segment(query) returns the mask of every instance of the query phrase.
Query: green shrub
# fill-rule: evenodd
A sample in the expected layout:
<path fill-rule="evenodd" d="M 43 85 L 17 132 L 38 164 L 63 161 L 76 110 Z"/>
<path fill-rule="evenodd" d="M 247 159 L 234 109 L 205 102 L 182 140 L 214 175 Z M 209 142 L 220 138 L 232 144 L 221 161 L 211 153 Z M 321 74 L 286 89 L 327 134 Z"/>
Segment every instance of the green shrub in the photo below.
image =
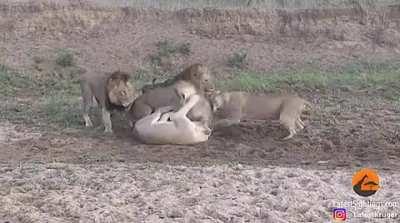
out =
<path fill-rule="evenodd" d="M 228 58 L 228 66 L 229 66 L 236 69 L 243 69 L 247 67 L 247 52 L 244 50 L 240 50 L 239 52 L 235 52 L 233 55 Z"/>
<path fill-rule="evenodd" d="M 62 67 L 69 67 L 74 65 L 75 64 L 74 59 L 74 57 L 71 51 L 64 49 L 62 49 L 58 51 L 56 57 L 56 61 L 55 59 L 56 64 Z"/>
<path fill-rule="evenodd" d="M 183 43 L 179 44 L 174 42 L 170 40 L 164 40 L 156 43 L 156 44 L 158 51 L 158 56 L 163 57 L 168 57 L 173 56 L 177 54 L 188 55 L 191 53 L 191 47 L 190 43 Z"/>

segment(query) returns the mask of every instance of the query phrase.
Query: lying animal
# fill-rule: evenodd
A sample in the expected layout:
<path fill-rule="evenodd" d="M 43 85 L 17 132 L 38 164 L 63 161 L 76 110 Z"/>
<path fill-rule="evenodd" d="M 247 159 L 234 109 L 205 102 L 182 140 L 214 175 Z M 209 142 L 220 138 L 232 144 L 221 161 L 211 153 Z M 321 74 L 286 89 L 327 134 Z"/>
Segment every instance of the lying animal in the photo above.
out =
<path fill-rule="evenodd" d="M 295 130 L 304 128 L 304 124 L 300 117 L 306 106 L 311 106 L 310 103 L 300 97 L 287 95 L 285 96 L 257 95 L 243 92 L 228 92 L 224 93 L 217 93 L 212 99 L 213 109 L 217 116 L 221 119 L 216 122 L 214 127 L 217 128 L 227 126 L 238 123 L 243 119 L 254 120 L 258 120 L 279 119 L 281 124 L 289 131 L 289 135 L 282 139 L 286 140 L 291 138 L 298 132 Z"/>
<path fill-rule="evenodd" d="M 152 89 L 149 89 L 135 100 L 129 111 L 128 116 L 131 125 L 132 127 L 134 122 L 150 114 L 161 107 L 170 106 L 177 108 L 181 106 L 182 101 L 182 97 L 178 95 L 177 90 L 187 88 L 190 86 L 194 91 L 198 92 L 194 85 L 189 82 L 180 80 L 172 85 L 165 87 L 160 87 Z M 193 108 L 189 111 L 188 116 L 190 120 L 194 121 L 198 121 L 206 124 L 211 125 L 213 115 L 210 103 L 203 95 L 199 95 L 200 98 Z"/>
<path fill-rule="evenodd" d="M 172 79 L 167 80 L 163 82 L 155 84 L 156 79 L 153 79 L 153 83 L 149 85 L 145 85 L 142 89 L 142 92 L 145 93 L 149 90 L 156 88 L 163 87 L 167 87 L 172 85 L 181 80 L 189 82 L 193 84 L 196 88 L 200 94 L 208 92 L 214 91 L 214 79 L 209 70 L 207 66 L 197 63 L 199 64 L 194 64 L 188 67 Z"/>
<path fill-rule="evenodd" d="M 207 141 L 212 131 L 203 123 L 190 121 L 186 115 L 195 105 L 200 100 L 200 96 L 195 94 L 188 97 L 185 101 L 188 101 L 176 112 L 169 112 L 174 108 L 170 106 L 159 108 L 153 113 L 139 120 L 135 124 L 135 132 L 139 139 L 148 144 L 194 144 Z M 187 94 L 183 92 L 183 98 L 187 98 Z M 169 113 L 162 114 L 167 111 Z"/>
<path fill-rule="evenodd" d="M 125 110 L 131 105 L 135 98 L 136 92 L 133 86 L 129 82 L 129 74 L 119 71 L 117 71 L 112 73 L 104 75 L 91 75 L 87 74 L 81 77 L 80 83 L 83 101 L 83 118 L 85 122 L 85 126 L 90 127 L 94 126 L 93 125 L 88 113 L 94 97 L 102 111 L 102 118 L 105 128 L 104 132 L 111 133 L 112 131 L 112 125 L 110 115 L 110 111 L 115 110 Z"/>

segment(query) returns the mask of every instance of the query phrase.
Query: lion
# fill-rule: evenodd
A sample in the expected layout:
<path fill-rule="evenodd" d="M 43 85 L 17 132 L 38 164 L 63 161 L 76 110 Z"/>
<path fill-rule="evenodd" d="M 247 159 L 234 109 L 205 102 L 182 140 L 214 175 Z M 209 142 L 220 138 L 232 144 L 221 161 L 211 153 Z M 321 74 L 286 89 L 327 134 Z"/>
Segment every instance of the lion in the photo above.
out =
<path fill-rule="evenodd" d="M 153 79 L 153 83 L 149 85 L 145 85 L 142 89 L 142 92 L 145 93 L 150 90 L 155 88 L 171 86 L 175 83 L 180 80 L 186 81 L 192 83 L 197 89 L 200 94 L 208 93 L 213 92 L 215 88 L 214 83 L 214 79 L 209 70 L 207 66 L 199 63 L 197 63 L 190 66 L 183 70 L 183 71 L 173 78 L 160 83 L 155 83 L 156 79 Z"/>
<path fill-rule="evenodd" d="M 93 124 L 89 116 L 89 110 L 94 98 L 102 112 L 102 118 L 106 133 L 112 133 L 112 125 L 110 115 L 110 111 L 115 110 L 123 111 L 129 108 L 133 102 L 136 96 L 136 91 L 133 85 L 129 83 L 129 76 L 126 72 L 116 71 L 115 72 L 100 76 L 98 75 L 89 75 L 87 74 L 82 76 L 80 82 L 81 90 L 83 101 L 82 105 L 83 109 L 83 117 L 86 127 L 92 127 Z"/>
<path fill-rule="evenodd" d="M 183 145 L 194 144 L 207 141 L 211 133 L 211 129 L 203 123 L 191 121 L 186 115 L 199 101 L 201 97 L 197 94 L 193 94 L 194 91 L 181 88 L 177 88 L 178 93 L 186 103 L 176 112 L 171 112 L 175 107 L 169 106 L 159 108 L 153 113 L 142 118 L 135 123 L 135 133 L 140 140 L 148 144 L 178 144 Z"/>
<path fill-rule="evenodd" d="M 158 87 L 153 89 L 149 89 L 135 100 L 128 113 L 129 121 L 132 127 L 134 122 L 150 114 L 159 108 L 167 106 L 171 106 L 175 108 L 179 108 L 181 104 L 182 97 L 177 93 L 177 89 L 184 87 L 192 86 L 196 91 L 197 94 L 199 92 L 193 83 L 181 80 L 178 80 L 172 85 L 164 87 Z M 188 113 L 188 118 L 193 121 L 201 122 L 209 126 L 211 125 L 213 116 L 211 105 L 209 101 L 203 95 L 199 94 L 200 99 L 198 101 Z"/>
<path fill-rule="evenodd" d="M 285 140 L 292 138 L 297 133 L 298 129 L 304 129 L 304 122 L 302 121 L 300 116 L 307 106 L 311 107 L 311 104 L 307 101 L 297 96 L 291 95 L 284 95 L 280 96 L 274 95 L 258 95 L 242 92 L 230 92 L 222 93 L 218 92 L 213 96 L 212 101 L 213 111 L 220 120 L 216 122 L 214 127 L 217 128 L 227 126 L 238 123 L 243 119 L 254 120 L 258 120 L 279 119 L 280 123 L 289 131 L 289 135 L 288 135 L 282 139 Z"/>

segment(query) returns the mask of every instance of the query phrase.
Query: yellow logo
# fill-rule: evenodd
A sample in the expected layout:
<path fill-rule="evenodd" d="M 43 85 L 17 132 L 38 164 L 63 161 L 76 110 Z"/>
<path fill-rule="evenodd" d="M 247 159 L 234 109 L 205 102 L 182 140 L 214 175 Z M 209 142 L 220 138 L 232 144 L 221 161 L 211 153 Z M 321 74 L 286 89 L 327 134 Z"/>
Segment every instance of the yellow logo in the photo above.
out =
<path fill-rule="evenodd" d="M 380 188 L 379 183 L 379 177 L 376 171 L 372 169 L 364 168 L 359 171 L 355 173 L 352 179 L 352 183 L 353 189 L 358 195 L 366 197 L 370 196 L 376 193 L 376 191 Z"/>

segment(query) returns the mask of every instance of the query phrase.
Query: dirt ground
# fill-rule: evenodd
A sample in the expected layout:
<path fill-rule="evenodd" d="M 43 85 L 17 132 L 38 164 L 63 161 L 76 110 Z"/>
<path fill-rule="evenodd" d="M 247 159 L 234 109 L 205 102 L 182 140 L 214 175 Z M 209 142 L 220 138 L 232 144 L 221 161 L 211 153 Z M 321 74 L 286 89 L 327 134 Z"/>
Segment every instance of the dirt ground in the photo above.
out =
<path fill-rule="evenodd" d="M 194 146 L 156 146 L 144 145 L 134 139 L 123 124 L 117 125 L 115 135 L 92 134 L 92 130 L 65 129 L 61 130 L 34 128 L 21 124 L 1 123 L 0 134 L 0 219 L 11 222 L 301 222 L 330 222 L 332 208 L 338 207 L 337 202 L 362 201 L 370 200 L 398 203 L 400 184 L 398 171 L 400 154 L 399 118 L 399 108 L 373 102 L 369 96 L 364 104 L 357 101 L 358 106 L 352 110 L 335 110 L 338 102 L 332 103 L 332 113 L 317 112 L 308 119 L 306 129 L 290 141 L 278 140 L 286 133 L 276 125 L 265 123 L 246 123 L 215 132 L 207 143 Z M 362 198 L 353 192 L 351 182 L 353 173 L 363 167 L 376 168 L 379 173 L 382 188 L 372 198 Z M 356 213 L 400 213 L 400 205 L 393 207 L 348 207 Z M 395 218 L 375 219 L 367 217 L 352 218 L 350 222 L 395 222 L 399 219 Z M 356 100 L 350 98 L 347 107 Z"/>
<path fill-rule="evenodd" d="M 391 207 L 349 207 L 348 211 L 359 213 L 396 213 L 395 217 L 378 219 L 363 217 L 351 218 L 349 222 L 398 222 L 400 218 L 400 134 L 400 104 L 376 97 L 376 93 L 344 91 L 337 89 L 326 92 L 299 92 L 315 105 L 306 122 L 306 128 L 290 141 L 280 141 L 286 132 L 277 125 L 269 122 L 246 122 L 214 132 L 208 142 L 192 146 L 156 146 L 144 145 L 133 138 L 125 122 L 115 123 L 115 135 L 103 135 L 100 129 L 63 129 L 53 126 L 44 127 L 0 118 L 0 223 L 37 222 L 264 222 L 332 222 L 332 208 L 341 207 L 337 202 L 352 201 L 383 201 L 397 203 Z M 176 58 L 167 66 L 180 68 L 195 61 L 210 64 L 218 77 L 231 71 L 224 61 L 236 48 L 249 48 L 249 69 L 259 71 L 300 67 L 317 62 L 321 70 L 338 67 L 351 60 L 399 59 L 400 53 L 400 6 L 358 14 L 344 10 L 310 14 L 298 12 L 285 13 L 256 11 L 188 10 L 169 12 L 154 10 L 137 10 L 126 8 L 100 9 L 90 5 L 71 5 L 64 9 L 59 6 L 34 4 L 22 5 L 15 3 L 4 7 L 0 5 L 0 30 L 4 31 L 0 39 L 0 63 L 38 75 L 47 75 L 34 68 L 32 58 L 38 55 L 51 56 L 54 48 L 68 48 L 74 51 L 80 66 L 90 72 L 118 69 L 133 70 L 148 66 L 148 56 L 155 51 L 154 43 L 165 38 L 191 43 L 193 53 L 185 58 Z M 364 167 L 376 168 L 381 180 L 381 188 L 373 197 L 363 198 L 354 193 L 351 183 L 352 174 Z M 378 20 L 385 11 L 384 21 Z"/>
<path fill-rule="evenodd" d="M 372 167 L 379 171 L 382 189 L 370 199 L 375 201 L 398 202 L 400 185 L 398 180 L 399 138 L 383 138 L 376 133 L 384 127 L 368 128 L 363 118 L 358 118 L 358 123 L 341 125 L 317 125 L 318 121 L 311 122 L 305 132 L 288 142 L 276 140 L 281 134 L 274 132 L 276 128 L 253 125 L 215 133 L 208 143 L 195 146 L 147 146 L 137 142 L 121 132 L 115 136 L 84 137 L 71 133 L 49 133 L 7 123 L 1 124 L 0 191 L 0 217 L 11 222 L 330 222 L 331 210 L 340 202 L 365 200 L 354 193 L 351 186 L 351 178 L 355 171 L 362 167 Z M 400 206 L 379 208 L 372 207 L 348 208 L 359 213 L 377 211 L 381 213 L 399 213 Z M 373 219 L 367 218 L 353 218 L 351 222 L 396 222 L 396 219 Z M 370 119 L 390 129 L 392 122 Z"/>

